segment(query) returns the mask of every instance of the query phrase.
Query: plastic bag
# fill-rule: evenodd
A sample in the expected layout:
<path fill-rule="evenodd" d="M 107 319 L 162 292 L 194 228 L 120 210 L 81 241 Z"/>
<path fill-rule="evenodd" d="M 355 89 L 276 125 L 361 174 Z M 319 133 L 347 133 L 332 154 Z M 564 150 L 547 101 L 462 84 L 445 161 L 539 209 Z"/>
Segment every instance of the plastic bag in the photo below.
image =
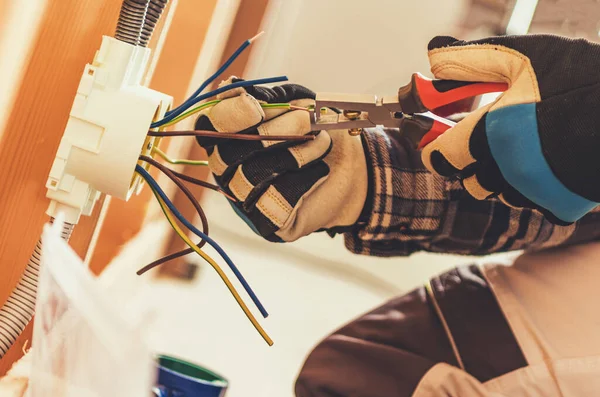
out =
<path fill-rule="evenodd" d="M 139 321 L 134 321 L 123 313 L 123 309 L 84 265 L 81 260 L 60 237 L 60 222 L 45 226 L 42 238 L 42 259 L 36 308 L 36 320 L 34 325 L 32 366 L 28 391 L 28 397 L 104 397 L 126 397 L 149 396 L 155 380 L 156 370 L 151 352 L 144 340 L 144 325 Z"/>

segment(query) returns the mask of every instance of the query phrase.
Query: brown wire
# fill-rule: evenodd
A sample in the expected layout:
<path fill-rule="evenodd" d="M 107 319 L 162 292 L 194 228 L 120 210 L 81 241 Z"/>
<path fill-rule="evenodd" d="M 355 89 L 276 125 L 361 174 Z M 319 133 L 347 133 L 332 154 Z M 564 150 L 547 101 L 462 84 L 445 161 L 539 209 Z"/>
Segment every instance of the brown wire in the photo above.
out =
<path fill-rule="evenodd" d="M 173 170 L 171 170 L 177 177 L 185 181 L 207 188 L 222 194 L 230 200 L 235 202 L 239 201 L 235 197 L 231 196 L 220 187 L 216 185 L 210 183 L 193 177 L 187 175 Z"/>
<path fill-rule="evenodd" d="M 196 130 L 190 131 L 154 131 L 150 130 L 147 136 L 163 137 L 194 136 L 208 138 L 215 138 L 252 141 L 310 141 L 315 139 L 315 135 L 311 134 L 298 136 L 290 135 L 292 136 L 285 136 L 275 135 L 269 136 L 244 134 L 228 133 L 222 133 L 211 131 Z"/>
<path fill-rule="evenodd" d="M 182 190 L 183 192 L 193 205 L 201 220 L 203 233 L 208 235 L 208 221 L 205 214 L 200 205 L 191 192 L 185 185 L 175 174 L 172 170 L 148 156 L 141 155 L 139 159 L 148 163 L 157 168 L 176 184 L 178 188 Z M 136 274 L 140 275 L 155 267 L 168 261 L 188 254 L 194 250 L 189 249 L 179 251 L 159 259 L 145 266 L 136 272 Z M 199 249 L 206 244 L 206 240 L 202 240 L 196 245 Z M 183 253 L 188 250 L 190 252 Z"/>
<path fill-rule="evenodd" d="M 136 272 L 137 275 L 141 275 L 150 270 L 162 264 L 172 260 L 189 254 L 194 252 L 194 249 L 188 248 L 183 250 L 173 253 L 154 261 L 147 265 L 142 268 Z M 203 240 L 200 244 L 205 242 Z"/>

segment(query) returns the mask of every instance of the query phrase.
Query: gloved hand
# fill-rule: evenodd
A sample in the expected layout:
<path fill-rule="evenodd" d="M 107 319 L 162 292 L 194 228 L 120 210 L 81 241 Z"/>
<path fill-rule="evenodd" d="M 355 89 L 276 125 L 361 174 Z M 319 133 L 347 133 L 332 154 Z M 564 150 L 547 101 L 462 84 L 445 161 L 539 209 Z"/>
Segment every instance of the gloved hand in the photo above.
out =
<path fill-rule="evenodd" d="M 365 154 L 360 137 L 350 136 L 346 130 L 318 131 L 315 141 L 301 142 L 246 141 L 198 138 L 199 144 L 205 148 L 209 155 L 209 166 L 218 184 L 238 199 L 238 203 L 232 203 L 237 213 L 256 232 L 270 241 L 292 241 L 319 230 L 334 230 L 353 226 L 359 218 L 367 196 L 368 182 Z M 238 133 L 268 135 L 304 135 L 311 132 L 309 115 L 307 111 L 269 108 L 262 108 L 260 103 L 289 103 L 296 106 L 307 107 L 314 104 L 315 93 L 306 88 L 292 83 L 272 88 L 248 87 L 228 91 L 218 96 L 222 101 L 198 118 L 195 129 L 231 133 Z M 232 78 L 221 85 L 240 80 Z"/>
<path fill-rule="evenodd" d="M 450 37 L 436 37 L 429 44 L 429 57 L 433 74 L 439 79 L 509 83 L 509 88 L 497 101 L 476 111 L 424 148 L 422 158 L 428 169 L 446 177 L 458 177 L 472 196 L 480 200 L 496 195 L 508 205 L 538 209 L 557 224 L 573 223 L 600 203 L 600 46 L 582 39 L 576 40 L 546 35 L 489 38 L 472 42 L 459 41 Z"/>

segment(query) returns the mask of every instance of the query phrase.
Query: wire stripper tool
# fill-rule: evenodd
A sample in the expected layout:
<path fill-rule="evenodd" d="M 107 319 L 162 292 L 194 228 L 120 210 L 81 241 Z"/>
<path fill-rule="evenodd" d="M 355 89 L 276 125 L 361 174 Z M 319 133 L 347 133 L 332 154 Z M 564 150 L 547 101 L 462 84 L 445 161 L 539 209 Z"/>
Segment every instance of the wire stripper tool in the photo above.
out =
<path fill-rule="evenodd" d="M 446 80 L 431 80 L 416 72 L 408 84 L 400 88 L 397 96 L 379 97 L 373 95 L 351 94 L 321 93 L 317 94 L 314 108 L 310 110 L 311 118 L 311 126 L 314 131 L 337 129 L 347 129 L 351 135 L 359 135 L 363 129 L 379 126 L 389 128 L 397 128 L 420 149 L 437 138 L 450 128 L 456 124 L 452 121 L 434 114 L 435 109 L 486 93 L 505 92 L 509 85 L 505 83 L 489 83 Z M 335 109 L 335 112 L 326 112 L 327 108 Z"/>

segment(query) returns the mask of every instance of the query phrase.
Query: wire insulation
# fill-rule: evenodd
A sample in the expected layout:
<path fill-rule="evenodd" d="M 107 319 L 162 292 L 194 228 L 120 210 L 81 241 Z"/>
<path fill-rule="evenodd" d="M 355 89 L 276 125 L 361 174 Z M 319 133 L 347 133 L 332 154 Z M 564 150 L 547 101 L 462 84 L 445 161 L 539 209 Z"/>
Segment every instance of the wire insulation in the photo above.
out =
<path fill-rule="evenodd" d="M 168 201 L 165 203 L 165 197 L 151 185 L 149 180 L 147 180 L 165 216 L 179 237 L 194 251 L 213 267 L 234 297 L 236 301 L 252 324 L 269 346 L 273 346 L 273 341 L 258 322 L 224 272 L 212 258 L 196 246 L 193 243 L 186 235 L 177 224 L 167 209 L 169 206 Z"/>
<path fill-rule="evenodd" d="M 238 202 L 238 200 L 223 190 L 220 186 L 211 184 L 207 182 L 190 176 L 173 170 L 171 170 L 177 177 L 184 181 L 210 189 L 222 194 L 224 196 L 231 201 Z"/>
<path fill-rule="evenodd" d="M 166 127 L 177 123 L 203 110 L 213 106 L 222 101 L 220 100 L 214 100 L 206 102 L 198 106 L 183 113 L 167 123 L 164 124 L 163 127 Z"/>
<path fill-rule="evenodd" d="M 166 161 L 171 164 L 177 165 L 181 164 L 185 165 L 200 166 L 208 166 L 208 161 L 204 160 L 177 159 L 172 159 L 164 152 L 158 147 L 153 147 L 153 152 L 157 154 Z"/>
<path fill-rule="evenodd" d="M 171 111 L 167 112 L 167 116 L 177 111 L 182 108 L 186 108 L 190 106 L 191 101 L 196 97 L 222 74 L 226 71 L 229 67 L 241 54 L 252 42 L 249 40 L 245 40 L 238 48 L 227 60 L 217 71 L 201 84 L 201 85 L 189 98 L 176 108 Z"/>
<path fill-rule="evenodd" d="M 171 211 L 179 220 L 183 224 L 191 231 L 214 248 L 225 261 L 259 310 L 264 317 L 268 317 L 268 313 L 254 292 L 237 267 L 222 248 L 211 238 L 207 235 L 199 230 L 183 216 L 169 199 L 151 175 L 140 165 L 136 165 L 136 170 L 147 182 L 155 190 L 161 195 Z M 199 205 L 187 187 L 181 183 L 169 169 L 148 156 L 140 156 L 140 159 L 158 168 L 177 184 L 190 200 L 194 206 Z"/>
<path fill-rule="evenodd" d="M 215 100 L 206 102 L 197 107 L 193 108 L 178 116 L 169 122 L 164 124 L 163 127 L 171 126 L 203 110 L 218 104 L 222 100 Z M 295 110 L 301 110 L 308 111 L 310 109 L 291 105 L 287 103 L 261 103 L 261 108 L 279 108 Z"/>
<path fill-rule="evenodd" d="M 183 107 L 190 107 L 189 103 L 229 68 L 230 65 L 255 41 L 264 34 L 263 30 L 253 37 L 243 42 L 238 48 L 226 61 L 216 72 L 203 82 L 199 88 L 185 101 L 179 106 L 171 111 L 167 112 L 167 116 L 174 112 Z"/>
<path fill-rule="evenodd" d="M 157 131 L 149 130 L 147 136 L 160 137 L 194 136 L 198 137 L 224 139 L 255 141 L 313 141 L 316 137 L 312 134 L 295 136 L 293 135 L 286 136 L 272 135 L 257 135 L 228 133 L 223 133 L 212 131 L 201 130 L 179 131 Z"/>
<path fill-rule="evenodd" d="M 173 253 L 158 259 L 143 267 L 136 272 L 137 275 L 141 275 L 154 268 L 174 259 L 187 255 L 194 252 L 194 250 L 190 248 L 182 250 Z"/>
<path fill-rule="evenodd" d="M 216 89 L 205 94 L 200 95 L 193 98 L 188 101 L 183 105 L 174 110 L 163 119 L 151 124 L 151 128 L 157 128 L 169 122 L 184 112 L 190 107 L 204 100 L 215 96 L 219 94 L 236 88 L 264 84 L 268 84 L 286 81 L 289 79 L 285 76 L 280 76 L 276 77 L 251 80 L 241 81 L 223 86 Z"/>

